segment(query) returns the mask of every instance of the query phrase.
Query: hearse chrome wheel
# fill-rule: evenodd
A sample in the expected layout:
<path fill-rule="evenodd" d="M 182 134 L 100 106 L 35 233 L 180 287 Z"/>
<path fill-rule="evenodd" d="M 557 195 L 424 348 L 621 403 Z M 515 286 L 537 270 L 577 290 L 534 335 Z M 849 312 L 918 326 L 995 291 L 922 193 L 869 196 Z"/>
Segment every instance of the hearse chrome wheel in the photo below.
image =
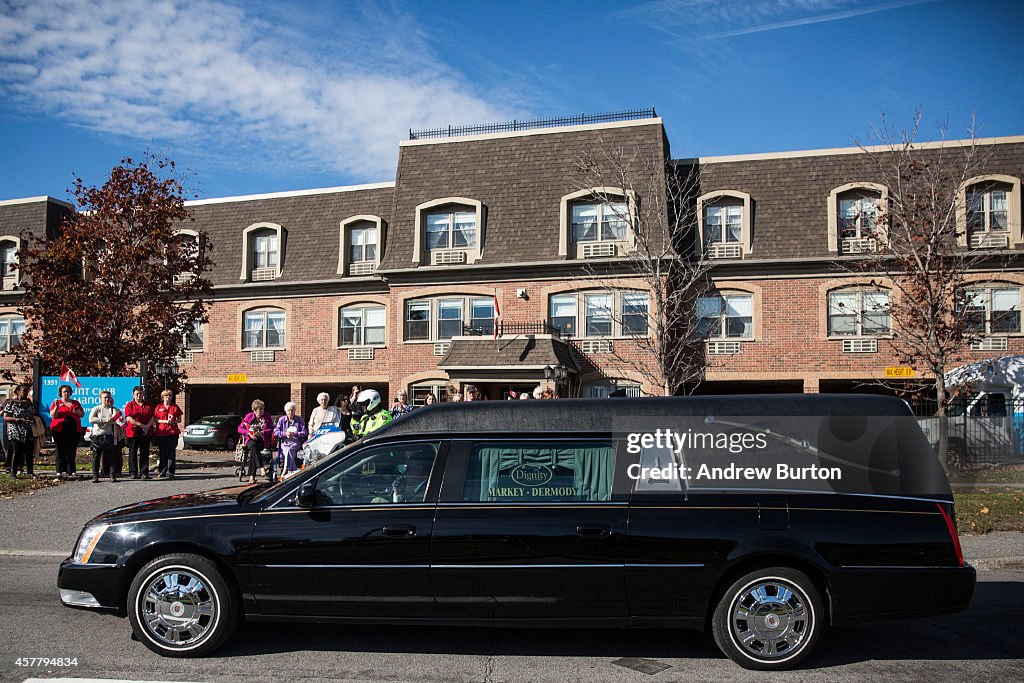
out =
<path fill-rule="evenodd" d="M 150 562 L 136 577 L 129 592 L 129 615 L 136 637 L 152 650 L 166 656 L 196 656 L 208 653 L 223 643 L 234 629 L 237 618 L 237 600 L 212 561 L 198 555 L 169 555 Z"/>
<path fill-rule="evenodd" d="M 716 641 L 725 654 L 745 668 L 766 670 L 790 668 L 808 653 L 818 638 L 818 618 L 824 614 L 817 590 L 807 576 L 795 570 L 779 567 L 761 570 L 748 574 L 737 581 L 726 591 L 716 609 L 713 621 L 713 629 Z"/>

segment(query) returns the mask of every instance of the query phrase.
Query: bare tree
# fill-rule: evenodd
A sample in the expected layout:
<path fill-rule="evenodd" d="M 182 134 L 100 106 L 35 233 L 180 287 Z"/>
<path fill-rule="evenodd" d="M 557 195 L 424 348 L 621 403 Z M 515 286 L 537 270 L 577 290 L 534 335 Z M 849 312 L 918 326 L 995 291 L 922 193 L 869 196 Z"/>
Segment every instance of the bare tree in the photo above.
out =
<path fill-rule="evenodd" d="M 947 463 L 948 441 L 945 374 L 951 363 L 961 356 L 969 344 L 984 336 L 984 312 L 980 320 L 969 287 L 978 285 L 977 274 L 998 272 L 1005 267 L 1005 259 L 996 251 L 979 247 L 989 246 L 971 235 L 977 216 L 970 209 L 968 182 L 984 171 L 989 149 L 977 142 L 973 121 L 964 140 L 946 141 L 944 127 L 940 129 L 940 140 L 926 144 L 919 143 L 921 116 L 919 111 L 910 128 L 892 127 L 883 116 L 881 127 L 873 131 L 875 146 L 860 145 L 871 172 L 887 190 L 867 234 L 863 229 L 865 216 L 849 217 L 861 221 L 860 237 L 872 246 L 854 260 L 840 260 L 840 267 L 852 273 L 871 276 L 871 285 L 879 291 L 891 291 L 888 301 L 876 300 L 873 311 L 862 310 L 861 315 L 889 315 L 892 332 L 890 344 L 900 362 L 925 371 L 934 378 L 933 388 L 939 426 L 939 458 Z"/>
<path fill-rule="evenodd" d="M 702 251 L 694 248 L 699 235 L 696 206 L 701 180 L 699 164 L 669 162 L 638 147 L 626 148 L 601 142 L 578 158 L 580 189 L 591 191 L 591 198 L 614 213 L 613 221 L 595 221 L 589 226 L 570 218 L 573 231 L 610 230 L 624 247 L 617 250 L 618 260 L 588 261 L 587 273 L 594 286 L 604 290 L 613 302 L 629 286 L 649 292 L 649 310 L 638 311 L 638 302 L 626 301 L 604 313 L 625 334 L 633 334 L 629 343 L 613 345 L 610 353 L 622 365 L 630 368 L 667 396 L 693 388 L 704 378 L 707 368 L 704 339 L 697 330 L 696 301 L 708 287 L 708 263 Z"/>

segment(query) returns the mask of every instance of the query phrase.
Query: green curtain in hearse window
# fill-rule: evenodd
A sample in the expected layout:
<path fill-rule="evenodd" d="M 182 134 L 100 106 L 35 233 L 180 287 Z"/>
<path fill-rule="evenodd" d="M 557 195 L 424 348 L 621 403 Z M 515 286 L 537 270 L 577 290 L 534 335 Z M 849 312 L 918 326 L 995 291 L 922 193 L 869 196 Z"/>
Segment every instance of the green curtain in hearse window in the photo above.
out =
<path fill-rule="evenodd" d="M 616 450 L 610 442 L 588 442 L 547 447 L 494 442 L 475 444 L 470 456 L 463 498 L 467 501 L 516 502 L 589 501 L 610 501 Z"/>

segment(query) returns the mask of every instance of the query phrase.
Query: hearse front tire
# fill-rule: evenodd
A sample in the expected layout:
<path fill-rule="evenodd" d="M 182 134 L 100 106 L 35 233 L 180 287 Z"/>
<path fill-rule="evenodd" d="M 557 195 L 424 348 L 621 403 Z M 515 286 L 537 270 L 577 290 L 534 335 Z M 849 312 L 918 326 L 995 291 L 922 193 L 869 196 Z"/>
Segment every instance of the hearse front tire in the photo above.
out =
<path fill-rule="evenodd" d="M 212 561 L 196 554 L 169 554 L 155 559 L 144 566 L 134 578 L 128 593 L 127 611 L 134 634 L 148 648 L 161 655 L 171 657 L 198 657 L 207 655 L 221 646 L 233 633 L 238 623 L 240 604 L 235 592 Z"/>
<path fill-rule="evenodd" d="M 819 639 L 825 623 L 825 613 L 818 590 L 806 574 L 788 567 L 768 567 L 747 573 L 730 585 L 723 594 L 712 617 L 712 631 L 717 645 L 724 654 L 744 668 L 768 671 L 792 668 L 809 654 Z"/>

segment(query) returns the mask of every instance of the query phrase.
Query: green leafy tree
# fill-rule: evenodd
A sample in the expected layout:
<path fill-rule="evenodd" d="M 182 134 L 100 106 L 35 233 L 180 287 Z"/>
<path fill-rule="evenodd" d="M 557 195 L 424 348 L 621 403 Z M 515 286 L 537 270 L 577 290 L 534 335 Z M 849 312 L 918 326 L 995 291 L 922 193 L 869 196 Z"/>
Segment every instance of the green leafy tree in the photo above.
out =
<path fill-rule="evenodd" d="M 204 276 L 212 264 L 209 258 L 211 247 L 204 234 L 186 230 L 192 217 L 184 203 L 182 182 L 175 174 L 174 161 L 148 153 L 140 160 L 122 159 L 101 187 L 89 186 L 76 175 L 72 192 L 79 209 L 61 227 L 54 238 L 29 237 L 19 257 L 27 296 L 20 310 L 26 321 L 26 332 L 15 352 L 17 365 L 28 371 L 36 355 L 41 359 L 44 372 L 55 372 L 65 362 L 80 375 L 122 375 L 137 368 L 141 359 L 169 361 L 182 352 L 187 338 L 206 317 L 211 284 Z"/>

